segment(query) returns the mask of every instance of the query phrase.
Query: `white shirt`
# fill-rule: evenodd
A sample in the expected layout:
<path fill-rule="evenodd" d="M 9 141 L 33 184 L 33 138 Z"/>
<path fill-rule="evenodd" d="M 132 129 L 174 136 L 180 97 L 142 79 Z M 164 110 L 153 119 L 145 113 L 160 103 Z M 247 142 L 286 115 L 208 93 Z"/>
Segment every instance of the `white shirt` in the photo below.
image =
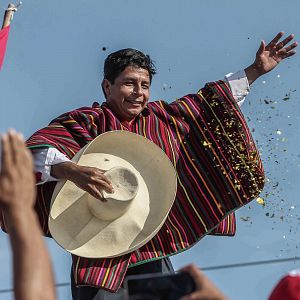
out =
<path fill-rule="evenodd" d="M 70 161 L 66 156 L 54 148 L 34 148 L 36 149 L 31 149 L 33 156 L 35 168 L 35 171 L 41 173 L 41 181 L 37 184 L 42 184 L 48 181 L 57 181 L 59 180 L 51 176 L 51 166 L 58 164 L 63 162 Z M 224 81 L 228 83 L 234 98 L 240 107 L 244 101 L 250 90 L 249 83 L 244 70 L 241 70 L 235 73 L 230 73 L 225 76 Z"/>

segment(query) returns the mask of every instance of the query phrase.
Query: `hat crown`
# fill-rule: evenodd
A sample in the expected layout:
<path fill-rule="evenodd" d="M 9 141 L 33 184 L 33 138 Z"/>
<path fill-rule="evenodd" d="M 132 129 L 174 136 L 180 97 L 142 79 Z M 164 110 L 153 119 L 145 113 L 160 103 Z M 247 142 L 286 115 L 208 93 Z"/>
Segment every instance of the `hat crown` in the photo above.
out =
<path fill-rule="evenodd" d="M 111 183 L 113 187 L 114 191 L 113 193 L 108 193 L 104 191 L 103 192 L 104 201 L 97 199 L 90 195 L 88 197 L 88 206 L 91 213 L 96 217 L 101 220 L 107 221 L 111 221 L 116 219 L 123 215 L 128 210 L 138 191 L 139 185 L 137 176 L 130 169 L 123 167 L 114 167 L 104 173 Z"/>

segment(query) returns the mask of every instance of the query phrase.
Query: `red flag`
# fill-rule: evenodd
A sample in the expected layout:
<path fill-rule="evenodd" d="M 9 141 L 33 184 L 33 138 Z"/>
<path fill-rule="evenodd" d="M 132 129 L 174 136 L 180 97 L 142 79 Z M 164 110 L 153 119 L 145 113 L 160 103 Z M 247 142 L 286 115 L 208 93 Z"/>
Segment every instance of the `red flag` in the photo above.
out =
<path fill-rule="evenodd" d="M 6 46 L 8 38 L 10 27 L 11 26 L 8 26 L 1 30 L 0 31 L 0 69 L 1 69 L 5 54 L 6 48 Z"/>

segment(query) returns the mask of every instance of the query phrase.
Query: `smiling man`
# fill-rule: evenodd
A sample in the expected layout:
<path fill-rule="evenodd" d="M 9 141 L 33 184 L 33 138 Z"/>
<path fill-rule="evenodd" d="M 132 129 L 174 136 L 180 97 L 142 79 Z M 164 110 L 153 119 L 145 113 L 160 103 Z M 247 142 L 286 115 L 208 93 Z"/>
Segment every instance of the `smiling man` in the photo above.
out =
<path fill-rule="evenodd" d="M 150 79 L 149 72 L 145 69 L 133 66 L 129 66 L 116 78 L 115 82 L 111 83 L 108 79 L 104 79 L 103 84 L 103 88 L 105 92 L 107 98 L 106 102 L 114 112 L 117 117 L 122 121 L 132 121 L 146 106 L 148 102 L 150 94 Z"/>
<path fill-rule="evenodd" d="M 151 241 L 132 253 L 112 258 L 91 259 L 73 256 L 73 267 L 71 279 L 73 299 L 124 299 L 124 291 L 122 284 L 124 277 L 130 274 L 153 273 L 172 273 L 173 269 L 168 257 L 191 247 L 207 234 L 230 235 L 235 234 L 235 220 L 232 212 L 257 196 L 264 184 L 264 175 L 259 155 L 239 108 L 249 90 L 249 86 L 259 77 L 276 67 L 280 61 L 295 54 L 296 43 L 288 44 L 294 39 L 292 34 L 279 43 L 284 33 L 279 33 L 267 46 L 262 42 L 256 56 L 254 63 L 244 70 L 226 76 L 224 81 L 209 83 L 197 93 L 185 96 L 169 104 L 163 101 L 149 102 L 151 80 L 156 71 L 151 58 L 136 49 L 124 49 L 109 55 L 105 61 L 102 87 L 106 100 L 100 106 L 97 102 L 90 107 L 84 107 L 64 114 L 52 121 L 47 127 L 36 132 L 27 142 L 34 156 L 38 186 L 37 208 L 45 234 L 49 234 L 47 223 L 51 197 L 56 180 L 67 179 L 99 200 L 103 202 L 103 191 L 113 192 L 112 185 L 101 170 L 93 167 L 81 166 L 70 161 L 74 154 L 101 133 L 114 130 L 126 130 L 144 136 L 163 149 L 176 169 L 178 176 L 178 188 L 175 202 L 164 225 Z"/>
<path fill-rule="evenodd" d="M 149 57 L 138 51 L 131 49 L 124 49 L 109 55 L 105 62 L 104 69 L 104 75 L 105 77 L 102 83 L 102 87 L 107 103 L 121 121 L 131 121 L 144 110 L 147 104 L 150 96 L 150 87 L 153 75 L 156 73 L 154 65 Z"/>

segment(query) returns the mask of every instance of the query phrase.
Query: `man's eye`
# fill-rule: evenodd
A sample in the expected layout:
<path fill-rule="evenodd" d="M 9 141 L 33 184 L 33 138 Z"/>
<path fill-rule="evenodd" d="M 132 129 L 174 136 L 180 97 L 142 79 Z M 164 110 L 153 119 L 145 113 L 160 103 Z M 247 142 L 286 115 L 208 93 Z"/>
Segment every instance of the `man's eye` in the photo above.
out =
<path fill-rule="evenodd" d="M 149 86 L 147 85 L 142 85 L 142 88 L 145 89 L 149 89 Z"/>
<path fill-rule="evenodd" d="M 125 82 L 125 85 L 130 86 L 134 84 L 131 82 Z"/>

